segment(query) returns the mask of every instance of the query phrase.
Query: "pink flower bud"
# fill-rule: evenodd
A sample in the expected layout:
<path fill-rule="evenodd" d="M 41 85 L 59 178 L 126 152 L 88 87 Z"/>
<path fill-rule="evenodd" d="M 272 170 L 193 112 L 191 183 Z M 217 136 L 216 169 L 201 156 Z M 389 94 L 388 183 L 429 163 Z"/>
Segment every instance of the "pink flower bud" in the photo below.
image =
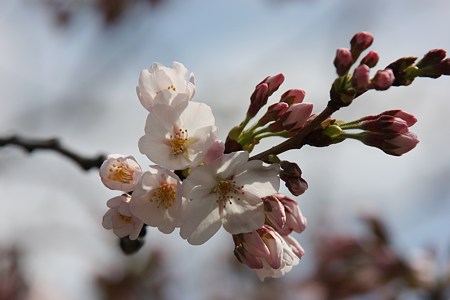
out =
<path fill-rule="evenodd" d="M 282 169 L 280 172 L 280 179 L 284 181 L 286 186 L 293 195 L 298 196 L 302 194 L 307 190 L 308 186 L 307 182 L 302 178 L 302 172 L 298 165 L 294 163 L 287 161 L 280 161 L 280 165 Z"/>
<path fill-rule="evenodd" d="M 337 49 L 336 54 L 334 61 L 334 65 L 336 69 L 337 75 L 341 76 L 345 75 L 349 70 L 352 65 L 353 65 L 354 61 L 352 57 L 352 55 L 349 49 L 345 48 L 341 48 Z"/>
<path fill-rule="evenodd" d="M 387 69 L 383 70 L 378 70 L 375 76 L 371 81 L 371 84 L 374 89 L 379 90 L 386 90 L 391 87 L 395 80 L 395 78 L 392 70 L 390 69 Z"/>
<path fill-rule="evenodd" d="M 395 117 L 386 115 L 383 115 L 378 118 L 373 120 L 363 121 L 361 124 L 360 128 L 364 130 L 375 132 L 382 132 L 386 133 L 390 132 L 395 133 L 405 133 L 409 130 L 408 125 L 406 121 L 400 118 Z"/>
<path fill-rule="evenodd" d="M 288 104 L 289 106 L 293 104 L 301 103 L 304 99 L 306 94 L 304 90 L 296 89 L 292 89 L 287 91 L 281 96 L 280 102 L 284 102 Z"/>
<path fill-rule="evenodd" d="M 282 203 L 273 195 L 262 198 L 264 205 L 264 210 L 266 218 L 266 223 L 269 223 L 276 231 L 280 232 L 286 223 L 286 218 L 285 209 Z"/>
<path fill-rule="evenodd" d="M 284 207 L 286 217 L 286 221 L 283 231 L 279 231 L 280 235 L 285 235 L 289 234 L 292 230 L 299 233 L 305 230 L 307 225 L 307 220 L 302 214 L 300 209 L 296 201 L 280 193 L 273 195 L 281 202 Z"/>
<path fill-rule="evenodd" d="M 356 34 L 355 34 L 351 40 L 350 43 L 351 47 L 351 51 L 354 61 L 358 58 L 362 51 L 366 50 L 369 46 L 370 47 L 373 42 L 373 37 L 371 33 L 367 32 L 360 32 Z"/>
<path fill-rule="evenodd" d="M 395 133 L 389 133 L 365 132 L 361 133 L 359 140 L 365 144 L 369 146 L 376 147 L 388 154 L 396 156 L 400 156 L 408 152 L 413 149 L 417 145 L 419 141 L 414 133 L 409 131 L 401 134 Z"/>
<path fill-rule="evenodd" d="M 284 129 L 293 132 L 295 132 L 302 128 L 311 114 L 312 113 L 313 105 L 312 103 L 298 103 L 290 106 L 287 110 L 281 117 L 281 121 Z"/>
<path fill-rule="evenodd" d="M 369 74 L 370 70 L 368 66 L 363 64 L 363 65 L 358 66 L 354 71 L 352 78 L 352 86 L 358 91 L 366 91 L 369 87 L 370 81 Z"/>
<path fill-rule="evenodd" d="M 377 115 L 363 117 L 357 121 L 363 122 L 364 121 L 375 120 L 381 117 L 382 116 L 391 116 L 397 118 L 399 118 L 405 121 L 408 127 L 412 126 L 417 122 L 417 118 L 414 116 L 408 113 L 401 110 L 388 110 L 390 111 L 385 111 Z M 356 123 L 356 121 L 353 122 Z"/>
<path fill-rule="evenodd" d="M 262 126 L 272 121 L 275 121 L 281 117 L 287 110 L 289 106 L 288 103 L 282 102 L 278 102 L 269 106 L 267 111 L 263 117 L 258 121 L 258 126 Z"/>
<path fill-rule="evenodd" d="M 446 55 L 446 51 L 442 49 L 434 49 L 432 50 L 431 50 L 426 54 L 424 56 L 416 65 L 419 69 L 429 66 L 437 64 L 444 59 L 445 59 Z"/>
<path fill-rule="evenodd" d="M 247 115 L 252 117 L 256 115 L 261 108 L 266 104 L 269 96 L 268 94 L 269 88 L 268 84 L 264 83 L 259 83 L 261 84 L 257 85 L 255 89 L 250 98 L 250 105 L 247 112 Z"/>
<path fill-rule="evenodd" d="M 268 92 L 268 96 L 272 95 L 281 85 L 284 81 L 284 75 L 281 73 L 274 76 L 269 76 L 264 79 L 261 83 L 266 83 L 268 86 L 269 87 Z"/>
<path fill-rule="evenodd" d="M 371 68 L 375 67 L 379 60 L 379 56 L 377 52 L 375 51 L 369 51 L 367 55 L 361 60 L 361 64 L 364 64 Z"/>

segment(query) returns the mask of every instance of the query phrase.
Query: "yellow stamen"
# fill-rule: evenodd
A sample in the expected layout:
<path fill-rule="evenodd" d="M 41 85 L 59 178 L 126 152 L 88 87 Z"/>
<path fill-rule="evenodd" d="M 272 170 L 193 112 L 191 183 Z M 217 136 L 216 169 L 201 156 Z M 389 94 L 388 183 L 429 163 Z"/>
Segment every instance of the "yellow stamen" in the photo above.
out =
<path fill-rule="evenodd" d="M 170 135 L 170 138 L 168 142 L 171 149 L 171 154 L 176 155 L 186 152 L 188 147 L 188 133 L 186 129 L 179 129 L 178 131 L 173 134 L 175 135 Z"/>
<path fill-rule="evenodd" d="M 236 195 L 244 195 L 243 186 L 237 186 L 235 181 L 230 179 L 231 180 L 220 180 L 217 185 L 213 191 L 217 193 L 218 197 L 219 198 L 215 201 L 217 202 L 224 208 L 226 207 L 227 203 L 232 204 L 231 199 L 240 200 L 240 197 Z"/>
<path fill-rule="evenodd" d="M 163 207 L 166 209 L 170 208 L 172 206 L 176 199 L 176 187 L 174 184 L 164 183 L 157 188 L 153 190 L 153 194 L 152 195 L 149 199 L 150 202 L 156 202 L 158 203 L 157 208 Z"/>
<path fill-rule="evenodd" d="M 120 160 L 117 160 L 118 164 L 118 165 L 114 164 L 108 169 L 109 173 L 108 175 L 108 179 L 128 184 L 132 182 L 134 174 L 134 170 L 127 164 Z"/>

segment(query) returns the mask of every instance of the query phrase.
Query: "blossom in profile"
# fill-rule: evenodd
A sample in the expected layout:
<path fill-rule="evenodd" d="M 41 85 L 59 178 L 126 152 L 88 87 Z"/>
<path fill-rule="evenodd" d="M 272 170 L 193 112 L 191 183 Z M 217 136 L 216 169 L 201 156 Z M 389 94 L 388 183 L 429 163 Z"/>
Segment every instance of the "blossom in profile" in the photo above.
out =
<path fill-rule="evenodd" d="M 156 164 L 168 169 L 175 170 L 181 170 L 186 168 L 195 166 L 203 162 L 203 158 L 217 138 L 217 129 L 214 124 L 215 120 L 210 107 L 203 103 L 189 101 L 181 103 L 175 106 L 166 104 L 156 104 L 147 119 L 145 129 L 145 134 L 139 141 L 139 147 L 140 151 Z"/>
<path fill-rule="evenodd" d="M 118 190 L 128 192 L 133 190 L 139 180 L 142 173 L 141 168 L 133 156 L 128 155 L 116 154 L 110 154 L 100 167 L 99 173 L 102 181 L 104 185 L 110 189 L 114 190 Z"/>
<path fill-rule="evenodd" d="M 180 235 L 190 243 L 196 245 L 204 243 L 209 239 L 223 226 L 225 230 L 232 234 L 236 234 L 252 231 L 262 227 L 265 221 L 264 206 L 261 198 L 276 193 L 279 187 L 279 164 L 269 165 L 257 160 L 248 161 L 249 155 L 245 150 L 224 155 L 209 164 L 192 169 L 191 173 L 183 182 L 183 194 L 187 200 L 187 213 L 180 230 Z"/>
<path fill-rule="evenodd" d="M 293 266 L 297 265 L 304 254 L 304 250 L 296 240 L 289 236 L 282 236 L 271 227 L 267 225 L 265 225 L 258 230 L 233 236 L 235 244 L 234 254 L 238 260 L 256 271 L 258 277 L 262 281 L 267 277 L 279 278 L 291 270 Z"/>
<path fill-rule="evenodd" d="M 138 84 L 136 88 L 138 97 L 142 105 L 150 112 L 155 103 L 175 104 L 181 102 L 191 100 L 195 92 L 195 82 L 193 72 L 188 75 L 188 71 L 184 65 L 178 62 L 173 62 L 172 68 L 170 68 L 158 63 L 154 63 L 147 69 L 141 71 Z"/>
<path fill-rule="evenodd" d="M 130 200 L 131 196 L 127 194 L 123 194 L 123 195 L 112 198 L 107 202 L 107 206 L 110 208 L 104 216 L 102 224 L 105 229 L 110 230 L 112 229 L 115 235 L 121 238 L 128 236 L 132 240 L 137 239 L 142 228 L 144 224 L 141 220 L 136 217 L 130 212 L 129 205 Z"/>
<path fill-rule="evenodd" d="M 180 226 L 182 210 L 181 182 L 177 175 L 170 171 L 156 166 L 151 166 L 149 171 L 143 173 L 142 177 L 137 187 L 133 192 L 129 207 L 132 214 L 137 217 L 148 225 L 153 227 L 157 227 L 162 233 L 171 233 L 175 228 Z"/>

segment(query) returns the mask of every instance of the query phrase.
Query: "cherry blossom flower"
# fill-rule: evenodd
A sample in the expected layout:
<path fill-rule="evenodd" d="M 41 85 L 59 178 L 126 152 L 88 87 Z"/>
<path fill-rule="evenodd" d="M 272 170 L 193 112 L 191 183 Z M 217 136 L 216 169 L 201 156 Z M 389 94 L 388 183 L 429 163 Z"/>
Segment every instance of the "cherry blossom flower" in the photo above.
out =
<path fill-rule="evenodd" d="M 217 137 L 217 129 L 214 125 L 215 121 L 210 107 L 206 104 L 189 101 L 181 103 L 175 106 L 164 104 L 156 104 L 147 119 L 145 129 L 145 134 L 139 141 L 139 150 L 155 163 L 172 170 L 179 170 L 198 165 L 203 161 L 203 157 Z"/>
<path fill-rule="evenodd" d="M 137 239 L 142 228 L 144 223 L 133 215 L 130 211 L 129 204 L 131 196 L 127 194 L 123 194 L 123 195 L 112 198 L 107 202 L 107 206 L 110 208 L 104 216 L 102 224 L 104 228 L 108 230 L 112 229 L 115 235 L 121 238 L 128 236 L 132 240 Z"/>
<path fill-rule="evenodd" d="M 133 190 L 139 180 L 142 173 L 141 168 L 133 156 L 118 154 L 110 154 L 101 166 L 99 172 L 102 181 L 107 188 L 114 190 L 118 190 L 128 192 Z"/>
<path fill-rule="evenodd" d="M 289 236 L 282 236 L 271 227 L 267 225 L 265 225 L 258 230 L 233 236 L 235 244 L 234 254 L 240 262 L 245 264 L 256 271 L 258 277 L 262 281 L 267 277 L 272 277 L 277 278 L 282 276 L 291 270 L 293 266 L 297 265 L 304 254 L 304 250 L 296 240 Z"/>
<path fill-rule="evenodd" d="M 169 104 L 173 103 L 174 104 L 185 101 L 190 101 L 194 95 L 195 91 L 194 73 L 190 73 L 188 80 L 187 77 L 187 70 L 184 65 L 178 62 L 173 62 L 172 68 L 167 67 L 158 63 L 154 63 L 147 69 L 141 71 L 138 85 L 136 89 L 138 97 L 142 105 L 149 111 L 151 111 L 154 104 L 159 102 Z"/>
<path fill-rule="evenodd" d="M 143 173 L 142 177 L 137 187 L 133 192 L 129 207 L 132 214 L 150 226 L 157 227 L 162 233 L 171 233 L 177 227 L 181 226 L 182 201 L 181 186 L 181 182 L 177 175 L 170 171 L 156 166 L 151 166 L 149 171 Z"/>
<path fill-rule="evenodd" d="M 196 245 L 204 243 L 216 233 L 222 225 L 226 231 L 232 234 L 236 234 L 253 231 L 263 226 L 265 218 L 263 202 L 261 198 L 270 195 L 275 194 L 279 187 L 279 164 L 268 165 L 258 160 L 248 161 L 249 155 L 245 150 L 224 155 L 207 165 L 194 168 L 191 173 L 183 182 L 183 195 L 189 200 L 187 214 L 180 230 L 180 235 L 190 243 Z"/>

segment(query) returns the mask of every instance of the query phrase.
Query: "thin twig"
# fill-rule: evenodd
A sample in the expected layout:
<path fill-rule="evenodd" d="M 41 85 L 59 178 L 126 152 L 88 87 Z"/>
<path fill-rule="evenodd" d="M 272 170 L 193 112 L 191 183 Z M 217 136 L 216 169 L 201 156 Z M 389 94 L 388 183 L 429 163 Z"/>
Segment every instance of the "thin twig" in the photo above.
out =
<path fill-rule="evenodd" d="M 12 135 L 14 136 L 4 138 L 0 138 L 0 147 L 10 145 L 15 145 L 21 147 L 30 153 L 36 150 L 40 149 L 47 150 L 51 150 L 56 152 L 70 159 L 79 165 L 82 169 L 87 171 L 92 168 L 99 168 L 106 158 L 106 156 L 102 154 L 91 158 L 82 156 L 68 149 L 61 145 L 60 141 L 56 138 L 46 139 L 27 139 L 16 135 Z"/>
<path fill-rule="evenodd" d="M 269 149 L 250 158 L 251 159 L 257 159 L 267 161 L 269 155 L 277 155 L 289 150 L 294 149 L 298 149 L 302 147 L 305 137 L 321 124 L 325 120 L 334 113 L 338 109 L 328 106 L 308 124 L 299 132 L 296 135 L 280 144 L 277 145 Z"/>

